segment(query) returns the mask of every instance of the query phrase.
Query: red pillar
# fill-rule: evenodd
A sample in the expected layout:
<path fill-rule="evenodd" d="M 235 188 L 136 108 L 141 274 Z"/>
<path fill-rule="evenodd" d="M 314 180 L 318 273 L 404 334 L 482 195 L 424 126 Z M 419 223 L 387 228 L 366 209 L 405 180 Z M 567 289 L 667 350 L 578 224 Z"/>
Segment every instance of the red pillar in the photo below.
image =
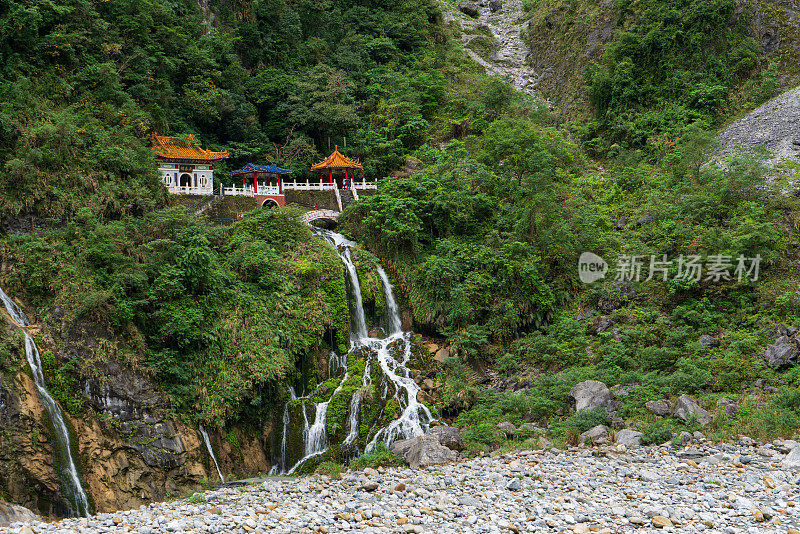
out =
<path fill-rule="evenodd" d="M 243 173 L 242 176 L 242 181 L 243 190 L 245 189 L 246 181 L 246 174 Z"/>
<path fill-rule="evenodd" d="M 345 169 L 345 185 L 347 184 L 349 180 L 348 173 L 347 169 Z"/>
<path fill-rule="evenodd" d="M 282 183 L 283 175 L 278 175 L 278 193 L 281 194 L 282 194 Z"/>
<path fill-rule="evenodd" d="M 255 172 L 253 173 L 254 189 L 254 194 L 257 194 L 257 173 Z"/>
<path fill-rule="evenodd" d="M 333 184 L 333 177 L 332 170 L 331 168 L 329 176 L 330 182 L 330 184 Z"/>

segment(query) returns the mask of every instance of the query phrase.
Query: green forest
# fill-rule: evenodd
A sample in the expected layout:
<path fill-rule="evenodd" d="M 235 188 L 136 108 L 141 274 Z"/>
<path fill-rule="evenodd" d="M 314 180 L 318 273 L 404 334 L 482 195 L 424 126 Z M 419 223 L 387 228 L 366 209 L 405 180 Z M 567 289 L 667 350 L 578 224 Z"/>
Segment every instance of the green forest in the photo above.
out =
<path fill-rule="evenodd" d="M 694 421 L 658 420 L 643 403 L 691 393 L 715 414 L 721 397 L 738 403 L 735 415 L 719 414 L 705 431 L 724 438 L 789 436 L 800 428 L 800 367 L 770 368 L 762 356 L 781 325 L 800 325 L 800 296 L 797 291 L 799 199 L 778 191 L 798 169 L 789 167 L 780 181 L 766 182 L 764 156 L 740 152 L 712 162 L 717 129 L 776 95 L 785 63 L 764 59 L 745 16 L 730 23 L 738 5 L 734 0 L 614 0 L 616 28 L 600 59 L 587 63 L 581 84 L 584 112 L 563 115 L 471 61 L 437 1 L 256 0 L 202 4 L 190 0 L 0 1 L 0 218 L 48 220 L 45 230 L 1 237 L 0 257 L 12 266 L 0 274 L 3 289 L 27 303 L 44 324 L 99 328 L 106 353 L 153 377 L 168 394 L 172 415 L 218 426 L 257 421 L 280 406 L 302 359 L 347 347 L 348 312 L 342 264 L 334 251 L 301 224 L 299 207 L 254 212 L 231 226 L 213 226 L 208 218 L 174 205 L 160 181 L 149 142 L 151 133 L 196 136 L 204 148 L 229 151 L 231 157 L 216 167 L 215 178 L 227 184 L 229 171 L 249 162 L 274 162 L 302 176 L 337 143 L 364 164 L 364 175 L 378 181 L 378 191 L 345 209 L 337 227 L 385 266 L 416 332 L 453 347 L 453 355 L 441 364 L 438 413 L 463 429 L 472 452 L 502 446 L 496 423 L 540 423 L 563 444 L 606 417 L 570 415 L 568 392 L 579 380 L 596 379 L 611 385 L 636 384 L 617 410 L 655 441 L 701 427 Z M 680 278 L 674 265 L 666 280 L 614 282 L 619 255 L 647 258 L 724 255 L 761 258 L 759 278 L 699 280 Z M 578 257 L 589 250 L 612 264 L 605 281 L 585 285 L 577 278 Z M 92 367 L 61 355 L 49 379 L 67 386 Z M 76 415 L 84 409 L 74 388 L 62 387 L 58 399 Z M 530 13 L 561 1 L 527 1 Z M 497 379 L 490 388 L 476 376 L 488 371 Z M 563 2 L 573 15 L 585 2 Z M 699 343 L 701 335 L 713 336 L 713 347 Z M 598 333 L 600 316 L 613 326 Z"/>

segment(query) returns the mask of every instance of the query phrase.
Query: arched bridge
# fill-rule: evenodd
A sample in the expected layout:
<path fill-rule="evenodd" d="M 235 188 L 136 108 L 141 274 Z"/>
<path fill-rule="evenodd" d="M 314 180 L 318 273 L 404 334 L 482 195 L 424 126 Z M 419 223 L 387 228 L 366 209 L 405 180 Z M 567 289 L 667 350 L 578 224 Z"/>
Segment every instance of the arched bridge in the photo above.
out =
<path fill-rule="evenodd" d="M 337 221 L 340 214 L 335 211 L 322 209 L 324 210 L 313 210 L 305 213 L 302 217 L 302 222 L 310 225 L 312 221 L 319 220 L 321 219 L 331 221 L 335 223 Z"/>

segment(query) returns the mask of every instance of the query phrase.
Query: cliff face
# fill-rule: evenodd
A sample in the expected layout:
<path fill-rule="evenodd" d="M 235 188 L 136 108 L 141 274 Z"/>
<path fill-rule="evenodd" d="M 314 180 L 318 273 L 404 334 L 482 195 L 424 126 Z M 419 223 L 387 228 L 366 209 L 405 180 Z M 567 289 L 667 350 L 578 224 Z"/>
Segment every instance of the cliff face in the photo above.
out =
<path fill-rule="evenodd" d="M 90 355 L 82 352 L 104 340 L 90 337 L 50 335 L 51 329 L 43 328 L 33 332 L 42 351 L 59 347 L 58 360 L 77 362 L 83 366 L 78 383 L 80 399 L 85 403 L 77 415 L 68 415 L 78 453 L 84 486 L 97 512 L 135 508 L 142 504 L 201 488 L 202 484 L 217 481 L 218 475 L 198 430 L 169 415 L 163 393 L 154 382 L 130 365 L 112 358 L 98 362 L 98 351 Z M 0 327 L 0 343 L 4 350 L 0 394 L 0 485 L 5 491 L 0 497 L 25 506 L 46 516 L 65 515 L 67 508 L 61 497 L 50 424 L 29 372 L 18 330 L 3 321 Z M 239 476 L 268 471 L 271 463 L 263 451 L 269 450 L 270 430 L 269 425 L 257 433 L 233 427 L 224 438 L 217 433 L 210 432 L 212 446 L 219 460 L 222 472 Z"/>
<path fill-rule="evenodd" d="M 585 87 L 585 72 L 588 65 L 601 59 L 607 44 L 613 40 L 615 31 L 621 29 L 619 12 L 612 0 L 593 2 L 562 0 L 540 0 L 524 16 L 529 20 L 523 30 L 523 38 L 529 46 L 531 60 L 541 74 L 537 89 L 553 102 L 554 110 L 564 116 L 573 117 L 588 109 Z M 782 91 L 800 84 L 800 0 L 748 0 L 739 2 L 734 17 L 728 22 L 732 28 L 743 18 L 748 25 L 750 34 L 759 44 L 764 66 L 773 61 L 778 63 L 780 74 L 777 78 L 777 90 Z"/>

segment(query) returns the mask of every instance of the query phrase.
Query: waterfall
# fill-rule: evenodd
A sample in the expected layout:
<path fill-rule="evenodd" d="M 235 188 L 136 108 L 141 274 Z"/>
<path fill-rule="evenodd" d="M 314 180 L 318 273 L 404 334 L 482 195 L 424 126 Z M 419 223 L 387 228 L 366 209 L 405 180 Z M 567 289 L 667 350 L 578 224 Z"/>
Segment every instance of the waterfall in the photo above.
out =
<path fill-rule="evenodd" d="M 351 248 L 356 244 L 340 234 L 324 229 L 312 228 L 313 232 L 335 247 L 340 258 L 345 267 L 350 283 L 352 298 L 348 301 L 351 314 L 350 350 L 365 347 L 370 351 L 366 358 L 362 383 L 365 388 L 372 383 L 371 371 L 375 365 L 385 380 L 382 393 L 384 400 L 388 394 L 389 381 L 395 386 L 394 396 L 402 411 L 401 415 L 384 427 L 377 430 L 365 450 L 369 453 L 380 440 L 388 445 L 399 439 L 406 439 L 424 434 L 432 417 L 428 408 L 416 399 L 420 388 L 411 377 L 410 371 L 406 366 L 411 356 L 410 334 L 402 331 L 402 325 L 392 286 L 382 266 L 377 266 L 377 272 L 381 280 L 386 304 L 387 338 L 377 339 L 369 337 L 358 274 L 351 255 Z M 304 399 L 303 404 L 304 425 L 303 438 L 303 457 L 287 470 L 286 465 L 286 438 L 289 429 L 288 404 L 284 409 L 284 424 L 281 448 L 282 468 L 284 473 L 291 474 L 306 461 L 327 451 L 330 445 L 326 431 L 327 411 L 330 401 L 342 389 L 350 372 L 346 370 L 338 386 L 328 400 L 315 405 L 315 417 L 310 425 Z M 346 435 L 342 445 L 349 445 L 357 441 L 359 436 L 359 413 L 362 393 L 357 390 L 350 399 L 347 418 L 344 430 Z M 328 374 L 329 378 L 341 369 L 347 369 L 347 354 L 339 356 L 332 352 L 328 364 Z M 391 353 L 396 351 L 403 353 L 399 362 Z M 294 400 L 294 391 L 289 388 Z"/>
<path fill-rule="evenodd" d="M 351 341 L 355 346 L 361 340 L 369 337 L 367 329 L 360 284 L 356 268 L 351 257 L 350 248 L 356 244 L 340 234 L 327 230 L 314 228 L 313 231 L 331 244 L 336 248 L 339 255 L 347 270 L 354 296 L 353 311 L 354 317 L 352 318 L 355 328 L 355 332 L 351 332 Z"/>
<path fill-rule="evenodd" d="M 284 408 L 283 421 L 283 430 L 281 446 L 281 468 L 284 469 L 287 463 L 286 449 L 287 445 L 287 438 L 289 426 L 289 416 L 288 403 L 286 403 Z"/>
<path fill-rule="evenodd" d="M 205 444 L 218 473 L 220 479 L 223 483 L 225 480 L 223 476 L 219 467 L 217 459 L 215 455 L 211 446 L 209 437 L 206 431 L 202 425 L 200 425 L 199 430 L 203 437 Z"/>
<path fill-rule="evenodd" d="M 43 405 L 53 424 L 56 443 L 56 451 L 60 465 L 60 478 L 62 482 L 62 488 L 66 494 L 67 501 L 74 515 L 85 516 L 90 514 L 88 498 L 81 484 L 67 426 L 63 413 L 46 388 L 38 349 L 25 328 L 30 325 L 27 317 L 2 289 L 0 289 L 0 298 L 3 302 L 5 308 L 15 323 L 22 328 L 24 334 L 26 355 L 37 390 Z"/>
<path fill-rule="evenodd" d="M 360 394 L 357 390 L 353 395 L 350 402 L 348 410 L 348 419 L 346 423 L 345 430 L 347 433 L 345 440 L 343 442 L 344 445 L 349 445 L 357 439 L 359 434 L 359 424 L 358 415 L 360 404 Z"/>
<path fill-rule="evenodd" d="M 386 307 L 388 322 L 388 329 L 390 334 L 395 334 L 402 331 L 402 325 L 399 313 L 399 309 L 394 298 L 393 291 L 393 287 L 390 282 L 386 273 L 382 266 L 378 265 L 377 270 L 383 286 L 385 295 Z"/>
<path fill-rule="evenodd" d="M 364 451 L 369 452 L 374 448 L 379 439 L 388 445 L 399 439 L 406 439 L 424 434 L 428 424 L 432 420 L 432 415 L 427 407 L 416 399 L 420 389 L 414 380 L 410 378 L 410 372 L 404 365 L 409 362 L 411 345 L 408 333 L 391 336 L 390 341 L 400 340 L 404 341 L 404 354 L 402 362 L 398 362 L 390 355 L 388 343 L 381 343 L 377 351 L 377 359 L 383 374 L 396 386 L 395 397 L 403 411 L 400 417 L 396 419 L 377 432 Z"/>
<path fill-rule="evenodd" d="M 341 381 L 328 400 L 320 403 L 316 404 L 314 424 L 309 427 L 309 423 L 305 407 L 305 401 L 303 401 L 304 426 L 304 456 L 285 474 L 291 474 L 306 461 L 311 458 L 324 453 L 329 449 L 329 442 L 327 436 L 326 426 L 327 420 L 327 409 L 330 402 L 337 393 L 341 390 L 348 378 L 348 374 L 346 371 Z"/>
<path fill-rule="evenodd" d="M 347 353 L 339 356 L 334 352 L 332 351 L 328 359 L 328 379 L 332 378 L 338 371 L 342 370 L 346 370 L 347 366 Z"/>

